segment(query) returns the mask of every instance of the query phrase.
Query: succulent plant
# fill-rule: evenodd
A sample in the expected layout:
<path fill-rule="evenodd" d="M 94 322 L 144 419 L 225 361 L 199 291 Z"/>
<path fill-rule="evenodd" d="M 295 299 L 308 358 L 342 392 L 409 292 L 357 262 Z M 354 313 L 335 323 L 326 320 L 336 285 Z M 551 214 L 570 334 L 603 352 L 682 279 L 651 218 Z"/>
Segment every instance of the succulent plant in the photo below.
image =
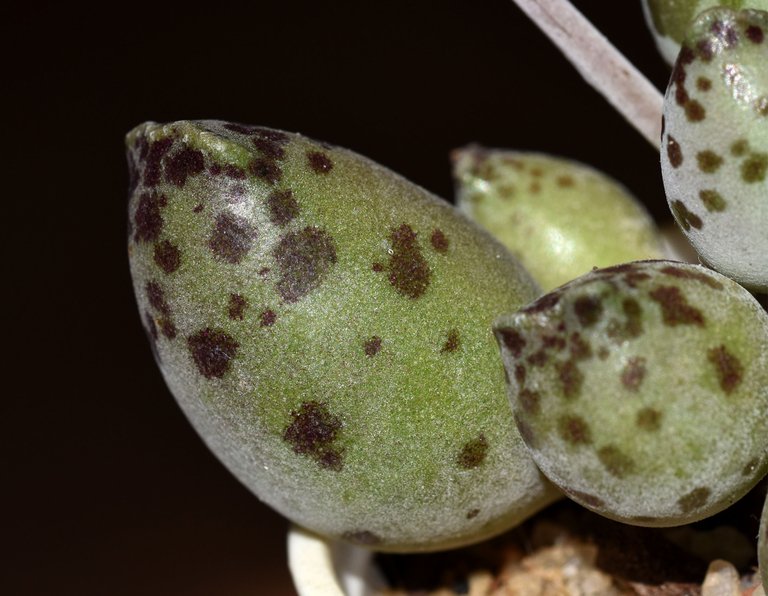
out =
<path fill-rule="evenodd" d="M 561 495 L 540 474 L 527 452 L 509 413 L 503 371 L 490 325 L 496 313 L 516 310 L 539 293 L 532 279 L 502 246 L 447 204 L 386 169 L 351 152 L 277 130 L 213 121 L 186 121 L 163 125 L 147 123 L 127 135 L 131 180 L 129 256 L 138 305 L 162 373 L 180 405 L 214 453 L 261 499 L 305 528 L 383 550 L 431 550 L 476 541 L 513 525 Z"/>
<path fill-rule="evenodd" d="M 548 291 L 590 271 L 594 267 L 602 267 L 635 260 L 664 257 L 661 240 L 653 222 L 645 210 L 623 186 L 597 170 L 573 161 L 541 154 L 469 147 L 454 153 L 454 176 L 457 182 L 457 204 L 462 211 L 489 231 L 517 257 L 544 290 Z"/>
<path fill-rule="evenodd" d="M 648 24 L 660 53 L 669 64 L 674 64 L 688 27 L 697 15 L 708 9 L 716 7 L 727 7 L 735 10 L 749 8 L 768 10 L 768 0 L 643 0 L 644 13 Z"/>
<path fill-rule="evenodd" d="M 734 281 L 701 266 L 667 261 L 648 261 L 624 264 L 592 272 L 544 296 L 518 312 L 500 317 L 494 325 L 508 375 L 509 395 L 519 429 L 540 469 L 569 496 L 586 507 L 611 518 L 636 525 L 659 526 L 680 525 L 714 514 L 736 501 L 766 473 L 768 462 L 768 315 L 751 295 Z"/>
<path fill-rule="evenodd" d="M 720 8 L 707 11 L 698 17 L 691 26 L 675 66 L 664 102 L 665 129 L 662 138 L 661 164 L 667 199 L 673 214 L 704 263 L 754 291 L 768 293 L 768 140 L 768 12 L 753 10 L 734 11 Z"/>

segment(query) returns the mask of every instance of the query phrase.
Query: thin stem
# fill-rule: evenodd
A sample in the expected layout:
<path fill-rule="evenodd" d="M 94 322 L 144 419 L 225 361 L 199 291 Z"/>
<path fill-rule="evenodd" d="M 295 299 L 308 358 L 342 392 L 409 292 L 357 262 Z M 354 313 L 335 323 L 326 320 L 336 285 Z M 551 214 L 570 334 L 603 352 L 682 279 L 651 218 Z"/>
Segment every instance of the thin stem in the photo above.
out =
<path fill-rule="evenodd" d="M 568 0 L 513 0 L 559 48 L 587 82 L 607 99 L 654 147 L 659 148 L 661 132 L 661 121 L 663 97 L 653 85 L 592 24 Z"/>

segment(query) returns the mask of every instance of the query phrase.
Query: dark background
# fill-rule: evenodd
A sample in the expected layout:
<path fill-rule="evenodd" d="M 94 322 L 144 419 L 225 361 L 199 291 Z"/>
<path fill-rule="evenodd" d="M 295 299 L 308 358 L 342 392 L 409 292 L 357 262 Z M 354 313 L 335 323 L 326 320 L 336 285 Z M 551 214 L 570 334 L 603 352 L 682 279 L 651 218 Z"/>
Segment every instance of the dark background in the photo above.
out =
<path fill-rule="evenodd" d="M 123 135 L 139 122 L 213 117 L 295 131 L 358 151 L 388 166 L 447 199 L 453 192 L 448 157 L 451 149 L 469 143 L 552 152 L 585 161 L 618 177 L 659 217 L 666 215 L 656 152 L 579 79 L 555 49 L 508 0 L 407 0 L 326 2 L 273 0 L 249 2 L 79 4 L 39 2 L 2 10 L 3 96 L 9 104 L 3 124 L 3 285 L 5 292 L 2 422 L 2 541 L 7 548 L 0 565 L 1 594 L 293 595 L 284 555 L 286 523 L 251 495 L 209 454 L 173 401 L 153 361 L 135 308 L 127 267 L 125 222 L 127 177 L 123 152 Z M 662 89 L 668 74 L 645 29 L 639 2 L 582 1 L 575 3 Z"/>

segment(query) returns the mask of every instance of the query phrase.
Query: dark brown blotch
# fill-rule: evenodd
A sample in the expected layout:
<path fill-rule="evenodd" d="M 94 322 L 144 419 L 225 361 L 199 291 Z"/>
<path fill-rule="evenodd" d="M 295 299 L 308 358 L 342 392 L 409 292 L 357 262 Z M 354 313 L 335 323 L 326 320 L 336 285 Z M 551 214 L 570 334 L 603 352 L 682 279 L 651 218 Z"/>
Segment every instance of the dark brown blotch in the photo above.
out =
<path fill-rule="evenodd" d="M 749 142 L 745 139 L 739 139 L 731 144 L 730 149 L 731 154 L 736 157 L 741 157 L 745 155 L 749 150 Z"/>
<path fill-rule="evenodd" d="M 260 315 L 259 319 L 259 323 L 260 327 L 270 327 L 274 325 L 277 319 L 277 315 L 274 311 L 270 309 L 265 309 Z"/>
<path fill-rule="evenodd" d="M 333 166 L 333 162 L 327 154 L 317 151 L 309 151 L 306 154 L 310 168 L 317 174 L 326 174 L 332 170 Z"/>
<path fill-rule="evenodd" d="M 568 360 L 557 364 L 556 368 L 563 396 L 568 399 L 572 399 L 578 397 L 581 393 L 584 378 L 583 374 L 576 363 L 572 358 Z"/>
<path fill-rule="evenodd" d="M 744 373 L 744 368 L 740 360 L 727 349 L 725 345 L 721 345 L 708 351 L 708 361 L 715 366 L 716 371 L 721 389 L 727 394 L 732 393 L 739 385 L 742 381 Z"/>
<path fill-rule="evenodd" d="M 707 92 L 711 89 L 712 85 L 712 81 L 707 77 L 699 76 L 696 81 L 696 86 L 698 90 L 703 92 Z"/>
<path fill-rule="evenodd" d="M 548 311 L 558 304 L 561 296 L 559 292 L 552 292 L 541 297 L 520 311 L 531 315 L 532 314 Z"/>
<path fill-rule="evenodd" d="M 181 255 L 180 251 L 176 245 L 167 240 L 165 240 L 155 245 L 153 256 L 154 261 L 166 274 L 170 274 L 176 271 L 179 267 L 181 263 Z"/>
<path fill-rule="evenodd" d="M 261 136 L 257 136 L 252 139 L 254 146 L 266 157 L 273 160 L 282 160 L 285 156 L 285 151 L 280 142 Z"/>
<path fill-rule="evenodd" d="M 573 361 L 581 361 L 592 357 L 592 349 L 590 344 L 585 340 L 583 338 L 579 332 L 573 332 L 569 339 L 570 349 L 570 353 Z"/>
<path fill-rule="evenodd" d="M 683 202 L 679 200 L 675 200 L 670 205 L 671 211 L 676 220 L 685 231 L 688 231 L 692 228 L 701 229 L 703 225 L 701 218 L 693 212 L 689 211 Z"/>
<path fill-rule="evenodd" d="M 698 487 L 682 497 L 678 500 L 678 504 L 682 512 L 686 514 L 690 513 L 695 510 L 702 508 L 707 502 L 712 491 L 706 487 Z"/>
<path fill-rule="evenodd" d="M 745 31 L 745 35 L 752 43 L 757 44 L 761 44 L 764 40 L 765 35 L 763 30 L 760 26 L 754 25 L 749 25 Z"/>
<path fill-rule="evenodd" d="M 745 159 L 741 166 L 741 177 L 744 182 L 751 184 L 764 181 L 768 172 L 768 154 L 762 153 L 752 153 L 749 157 Z"/>
<path fill-rule="evenodd" d="M 649 293 L 650 298 L 659 304 L 662 310 L 662 315 L 664 324 L 669 326 L 686 325 L 693 325 L 704 326 L 705 319 L 701 311 L 688 303 L 686 298 L 679 288 L 672 286 L 659 286 Z"/>
<path fill-rule="evenodd" d="M 713 189 L 704 189 L 699 192 L 699 197 L 706 209 L 710 212 L 721 212 L 725 210 L 727 203 L 719 192 Z"/>
<path fill-rule="evenodd" d="M 632 338 L 637 337 L 643 333 L 643 324 L 642 317 L 643 313 L 642 308 L 638 301 L 633 298 L 627 298 L 622 301 L 622 308 L 626 317 L 625 328 L 627 337 Z"/>
<path fill-rule="evenodd" d="M 651 278 L 651 275 L 645 272 L 639 271 L 630 271 L 625 274 L 622 279 L 629 287 L 636 288 L 642 282 L 647 280 Z"/>
<path fill-rule="evenodd" d="M 646 374 L 646 359 L 643 357 L 631 357 L 621 372 L 620 379 L 624 388 L 630 391 L 637 392 Z"/>
<path fill-rule="evenodd" d="M 257 138 L 267 139 L 283 145 L 287 143 L 290 139 L 289 134 L 278 130 L 260 127 L 251 127 L 250 135 L 251 133 Z"/>
<path fill-rule="evenodd" d="M 635 422 L 636 426 L 642 430 L 653 432 L 658 431 L 661 425 L 662 413 L 659 411 L 651 407 L 646 407 L 639 410 L 636 415 Z"/>
<path fill-rule="evenodd" d="M 209 379 L 222 377 L 230 370 L 231 362 L 237 355 L 239 344 L 233 337 L 221 330 L 206 327 L 188 338 L 188 348 L 195 364 L 200 374 Z"/>
<path fill-rule="evenodd" d="M 277 284 L 277 290 L 285 301 L 291 303 L 296 302 L 321 285 L 331 268 L 337 261 L 336 247 L 332 237 L 329 233 L 318 227 L 309 226 L 299 231 L 291 232 L 283 236 L 273 252 L 274 257 L 280 269 L 281 277 Z"/>
<path fill-rule="evenodd" d="M 464 469 L 472 469 L 476 468 L 482 464 L 486 458 L 489 446 L 485 436 L 482 432 L 478 437 L 466 443 L 462 448 L 457 458 L 458 466 Z"/>
<path fill-rule="evenodd" d="M 250 161 L 248 165 L 248 171 L 254 176 L 270 184 L 274 184 L 281 180 L 283 175 L 282 169 L 280 167 L 274 160 L 266 158 L 257 158 Z"/>
<path fill-rule="evenodd" d="M 458 329 L 452 329 L 447 332 L 447 337 L 441 349 L 441 353 L 451 353 L 455 352 L 459 349 L 461 341 L 460 340 L 460 335 Z"/>
<path fill-rule="evenodd" d="M 520 358 L 523 349 L 527 343 L 523 336 L 516 330 L 511 328 L 501 328 L 496 330 L 496 336 L 504 347 L 509 351 L 514 358 Z"/>
<path fill-rule="evenodd" d="M 541 409 L 540 404 L 541 398 L 539 392 L 523 388 L 518 392 L 518 400 L 523 410 L 530 415 L 536 415 L 540 413 Z"/>
<path fill-rule="evenodd" d="M 233 293 L 229 295 L 227 310 L 228 317 L 233 320 L 243 320 L 244 318 L 245 311 L 248 305 L 247 300 L 243 295 Z"/>
<path fill-rule="evenodd" d="M 158 324 L 162 333 L 167 339 L 172 340 L 176 338 L 177 334 L 177 329 L 173 321 L 170 317 L 162 317 L 158 320 Z"/>
<path fill-rule="evenodd" d="M 625 454 L 617 447 L 613 445 L 608 445 L 601 448 L 597 451 L 598 458 L 608 473 L 617 478 L 623 478 L 630 474 L 634 471 L 635 465 L 633 460 Z"/>
<path fill-rule="evenodd" d="M 170 149 L 174 142 L 173 138 L 167 137 L 153 142 L 149 146 L 145 161 L 144 172 L 144 184 L 149 187 L 153 187 L 159 183 L 161 178 L 161 160 Z"/>
<path fill-rule="evenodd" d="M 548 361 L 549 357 L 545 349 L 542 348 L 527 357 L 526 362 L 532 366 L 537 367 L 541 367 L 545 365 Z"/>
<path fill-rule="evenodd" d="M 691 47 L 685 44 L 682 44 L 676 63 L 682 66 L 692 64 L 696 57 L 695 53 Z"/>
<path fill-rule="evenodd" d="M 687 77 L 685 66 L 693 61 L 695 55 L 690 47 L 683 45 L 679 53 L 672 70 L 670 81 L 670 85 L 674 84 L 676 89 L 675 94 L 675 98 L 678 105 L 684 106 L 689 98 L 685 86 L 685 81 Z"/>
<path fill-rule="evenodd" d="M 581 417 L 577 415 L 568 415 L 566 416 L 561 416 L 558 421 L 558 430 L 562 439 L 568 443 L 575 446 L 591 444 L 592 440 L 591 429 L 585 420 Z"/>
<path fill-rule="evenodd" d="M 706 111 L 702 104 L 696 100 L 689 100 L 684 105 L 684 109 L 686 117 L 689 122 L 698 122 L 703 121 L 706 117 Z"/>
<path fill-rule="evenodd" d="M 134 241 L 139 242 L 150 242 L 158 239 L 162 230 L 164 223 L 161 213 L 161 208 L 167 204 L 167 198 L 163 195 L 152 193 L 143 193 L 140 197 L 134 215 L 133 229 L 134 231 Z"/>
<path fill-rule="evenodd" d="M 170 316 L 171 312 L 170 307 L 165 296 L 162 286 L 157 281 L 151 280 L 145 284 L 145 294 L 150 304 L 157 312 L 166 316 Z"/>
<path fill-rule="evenodd" d="M 623 323 L 615 319 L 610 322 L 607 329 L 608 336 L 619 342 L 639 337 L 643 332 L 643 313 L 642 308 L 637 300 L 631 297 L 625 298 L 622 302 L 622 309 L 626 318 Z"/>
<path fill-rule="evenodd" d="M 470 510 L 466 513 L 466 518 L 467 520 L 474 519 L 480 513 L 480 509 L 475 508 Z"/>
<path fill-rule="evenodd" d="M 724 161 L 722 157 L 715 152 L 710 150 L 704 150 L 696 154 L 697 165 L 699 170 L 704 173 L 714 173 L 721 167 Z"/>
<path fill-rule="evenodd" d="M 382 338 L 377 336 L 373 336 L 363 342 L 363 348 L 364 352 L 367 357 L 372 357 L 379 353 L 381 349 L 382 343 Z"/>
<path fill-rule="evenodd" d="M 166 179 L 177 187 L 183 187 L 188 177 L 194 176 L 202 172 L 205 164 L 203 153 L 199 150 L 187 147 L 178 152 L 166 161 L 165 170 Z"/>
<path fill-rule="evenodd" d="M 584 327 L 590 327 L 599 321 L 603 311 L 603 307 L 602 302 L 599 297 L 590 295 L 581 296 L 574 301 L 574 311 L 580 323 Z"/>
<path fill-rule="evenodd" d="M 564 337 L 557 335 L 542 335 L 542 343 L 543 349 L 549 350 L 553 350 L 559 352 L 566 348 L 567 343 Z"/>
<path fill-rule="evenodd" d="M 215 256 L 224 261 L 231 264 L 239 264 L 251 248 L 257 236 L 254 226 L 244 217 L 225 211 L 218 215 L 208 241 L 208 246 Z"/>
<path fill-rule="evenodd" d="M 388 280 L 398 293 L 411 299 L 420 298 L 426 291 L 430 283 L 432 274 L 429 265 L 423 256 L 418 243 L 416 232 L 407 224 L 403 224 L 391 231 L 390 237 L 392 252 L 389 259 L 388 268 L 389 273 Z"/>
<path fill-rule="evenodd" d="M 246 177 L 246 172 L 240 167 L 233 164 L 227 164 L 223 167 L 215 164 L 210 169 L 211 173 L 216 175 L 221 174 L 228 178 L 235 180 L 244 180 Z"/>
<path fill-rule="evenodd" d="M 439 228 L 435 228 L 432 232 L 430 238 L 430 242 L 432 246 L 435 251 L 442 254 L 446 253 L 449 247 L 449 241 L 447 237 L 443 231 Z"/>
<path fill-rule="evenodd" d="M 673 168 L 679 168 L 682 164 L 684 159 L 681 147 L 673 136 L 669 134 L 667 141 L 667 156 Z"/>
<path fill-rule="evenodd" d="M 299 205 L 291 190 L 283 190 L 271 193 L 267 200 L 267 205 L 269 212 L 269 219 L 274 225 L 284 226 L 298 216 L 300 210 Z"/>
<path fill-rule="evenodd" d="M 739 34 L 733 25 L 716 19 L 711 25 L 710 30 L 714 35 L 722 44 L 724 49 L 730 49 L 739 43 Z"/>
<path fill-rule="evenodd" d="M 514 370 L 514 375 L 515 379 L 519 386 L 522 386 L 526 380 L 527 372 L 526 368 L 521 364 L 516 364 Z"/>
<path fill-rule="evenodd" d="M 681 279 L 688 279 L 700 282 L 714 289 L 723 290 L 723 284 L 709 275 L 695 269 L 691 269 L 672 265 L 663 267 L 660 271 L 666 275 Z"/>
<path fill-rule="evenodd" d="M 340 471 L 343 466 L 343 451 L 334 445 L 343 426 L 341 418 L 330 411 L 326 403 L 312 400 L 303 402 L 299 408 L 290 412 L 291 421 L 285 429 L 283 435 L 283 439 L 292 446 L 294 453 L 311 457 L 322 467 L 335 471 Z"/>

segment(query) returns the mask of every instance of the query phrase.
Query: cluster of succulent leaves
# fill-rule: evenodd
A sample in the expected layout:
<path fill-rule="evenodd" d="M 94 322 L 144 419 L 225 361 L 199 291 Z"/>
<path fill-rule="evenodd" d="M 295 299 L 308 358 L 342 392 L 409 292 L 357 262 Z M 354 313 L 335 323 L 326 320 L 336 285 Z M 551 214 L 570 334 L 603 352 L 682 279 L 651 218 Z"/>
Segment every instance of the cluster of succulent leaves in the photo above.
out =
<path fill-rule="evenodd" d="M 768 291 L 768 38 L 768 12 L 715 9 L 697 18 L 683 41 L 666 99 L 661 165 L 672 213 L 708 267 L 667 260 L 662 238 L 645 211 L 621 185 L 586 165 L 544 155 L 470 147 L 454 154 L 458 209 L 358 154 L 292 133 L 217 120 L 140 125 L 127 136 L 130 174 L 129 257 L 140 313 L 162 375 L 187 416 L 214 453 L 256 495 L 296 523 L 325 535 L 389 551 L 437 550 L 478 541 L 512 527 L 564 494 L 596 512 L 631 524 L 658 526 L 686 523 L 721 511 L 754 486 L 768 468 L 768 315 L 747 290 Z M 646 6 L 661 35 L 677 39 L 681 14 L 665 15 L 661 1 Z"/>

